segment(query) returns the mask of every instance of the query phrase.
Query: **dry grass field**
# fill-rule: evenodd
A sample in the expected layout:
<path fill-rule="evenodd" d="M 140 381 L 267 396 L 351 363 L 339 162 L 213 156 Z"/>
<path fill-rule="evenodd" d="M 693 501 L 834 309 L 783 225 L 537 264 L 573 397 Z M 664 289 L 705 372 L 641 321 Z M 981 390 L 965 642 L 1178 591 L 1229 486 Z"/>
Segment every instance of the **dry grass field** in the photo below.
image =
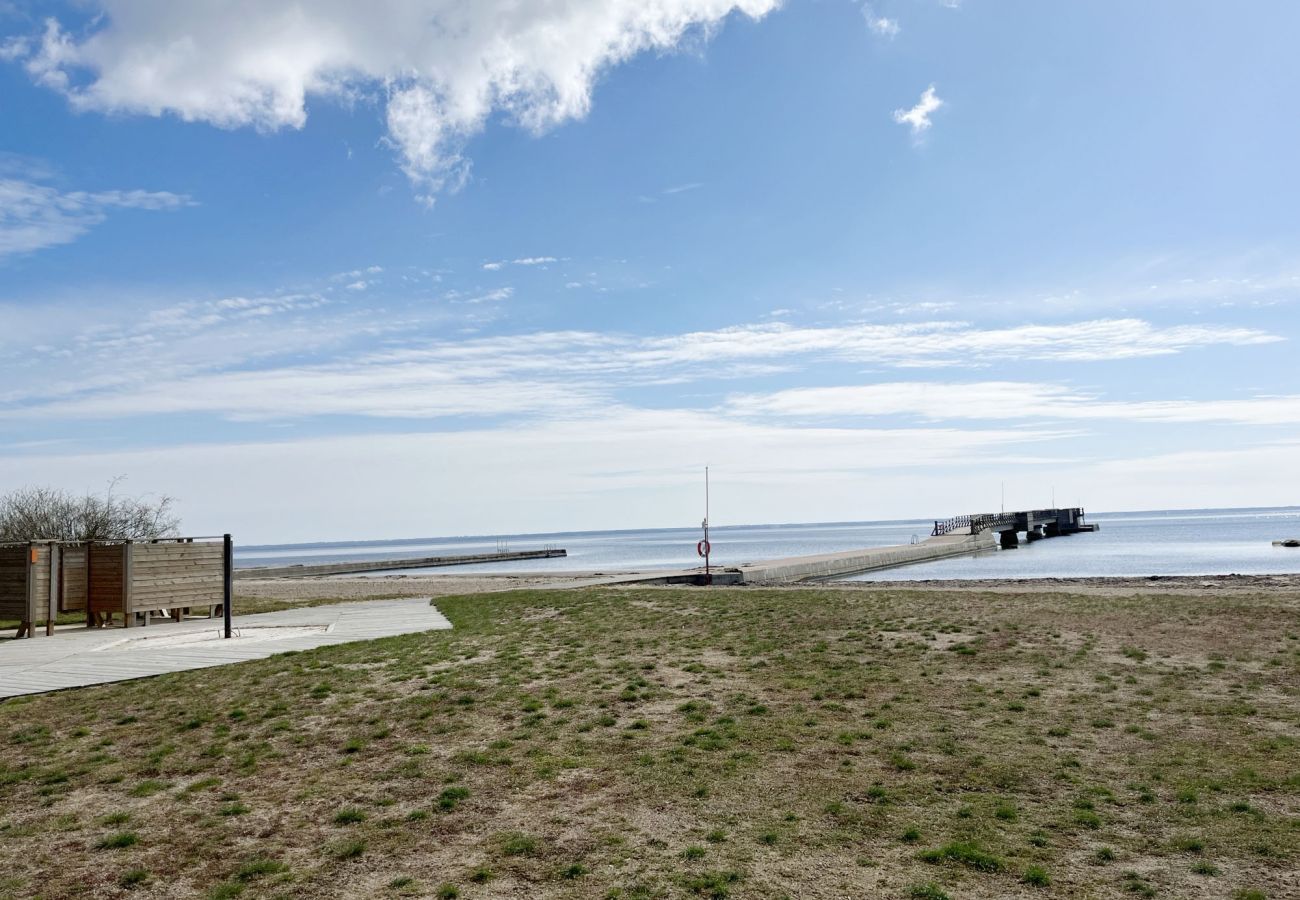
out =
<path fill-rule="evenodd" d="M 439 598 L 455 631 L 414 635 L 0 704 L 0 897 L 275 897 L 1238 898 L 1300 898 L 1300 590 L 1244 589 L 1186 596 L 1159 588 L 1123 595 L 1033 591 L 923 590 L 862 587 L 788 590 L 612 589 L 520 592 Z"/>

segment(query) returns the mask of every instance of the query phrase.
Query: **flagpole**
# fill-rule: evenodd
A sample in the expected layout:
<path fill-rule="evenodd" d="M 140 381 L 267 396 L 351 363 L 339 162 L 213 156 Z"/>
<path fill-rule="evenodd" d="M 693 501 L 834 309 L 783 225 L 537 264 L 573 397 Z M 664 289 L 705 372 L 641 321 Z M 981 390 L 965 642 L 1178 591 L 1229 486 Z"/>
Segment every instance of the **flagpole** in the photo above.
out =
<path fill-rule="evenodd" d="M 704 531 L 706 571 L 706 584 L 711 584 L 710 552 L 711 548 L 709 541 L 709 468 L 706 464 L 705 470 L 706 482 L 706 513 L 704 521 Z"/>

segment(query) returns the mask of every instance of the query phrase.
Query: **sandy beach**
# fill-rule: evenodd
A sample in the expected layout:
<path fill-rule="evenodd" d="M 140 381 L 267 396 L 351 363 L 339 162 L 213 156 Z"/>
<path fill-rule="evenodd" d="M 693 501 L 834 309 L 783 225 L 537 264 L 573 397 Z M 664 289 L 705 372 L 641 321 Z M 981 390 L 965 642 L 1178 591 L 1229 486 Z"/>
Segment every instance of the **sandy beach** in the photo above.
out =
<path fill-rule="evenodd" d="M 849 581 L 815 582 L 783 586 L 783 590 L 833 590 L 858 593 L 909 591 L 1013 594 L 1034 593 L 1061 593 L 1116 597 L 1159 594 L 1231 596 L 1279 592 L 1286 595 L 1300 594 L 1300 574 L 1246 575 L 1060 578 L 1044 579 L 926 580 L 859 582 Z M 435 597 L 542 588 L 577 587 L 586 582 L 619 574 L 610 572 L 569 572 L 561 573 L 459 574 L 432 574 L 361 577 L 254 579 L 236 581 L 237 604 L 261 606 L 268 604 L 280 606 L 384 597 L 426 596 Z M 727 592 L 765 590 L 757 586 L 715 588 L 723 598 Z M 637 589 L 657 589 L 641 585 Z"/>

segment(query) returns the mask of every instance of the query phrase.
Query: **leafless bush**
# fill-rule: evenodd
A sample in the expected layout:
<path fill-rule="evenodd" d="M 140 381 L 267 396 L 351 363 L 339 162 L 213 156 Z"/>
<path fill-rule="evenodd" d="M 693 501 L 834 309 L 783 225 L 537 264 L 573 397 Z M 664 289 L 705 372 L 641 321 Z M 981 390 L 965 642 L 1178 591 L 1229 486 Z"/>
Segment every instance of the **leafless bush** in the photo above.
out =
<path fill-rule="evenodd" d="M 102 495 L 88 494 L 81 496 L 49 487 L 32 487 L 15 490 L 0 497 L 0 541 L 20 541 L 46 539 L 67 541 L 145 539 L 176 536 L 180 521 L 173 511 L 174 499 L 167 496 L 155 498 L 114 496 L 114 490 L 118 482 L 116 478 Z"/>

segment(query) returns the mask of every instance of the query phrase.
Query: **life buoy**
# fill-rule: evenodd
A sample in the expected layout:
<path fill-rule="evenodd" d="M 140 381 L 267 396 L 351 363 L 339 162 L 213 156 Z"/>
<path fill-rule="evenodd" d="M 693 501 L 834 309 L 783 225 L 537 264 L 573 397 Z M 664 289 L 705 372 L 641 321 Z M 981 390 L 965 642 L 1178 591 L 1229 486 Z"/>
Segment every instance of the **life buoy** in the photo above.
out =
<path fill-rule="evenodd" d="M 702 540 L 697 543 L 697 554 L 701 557 L 705 557 L 709 554 L 711 547 L 710 543 L 706 540 Z"/>

